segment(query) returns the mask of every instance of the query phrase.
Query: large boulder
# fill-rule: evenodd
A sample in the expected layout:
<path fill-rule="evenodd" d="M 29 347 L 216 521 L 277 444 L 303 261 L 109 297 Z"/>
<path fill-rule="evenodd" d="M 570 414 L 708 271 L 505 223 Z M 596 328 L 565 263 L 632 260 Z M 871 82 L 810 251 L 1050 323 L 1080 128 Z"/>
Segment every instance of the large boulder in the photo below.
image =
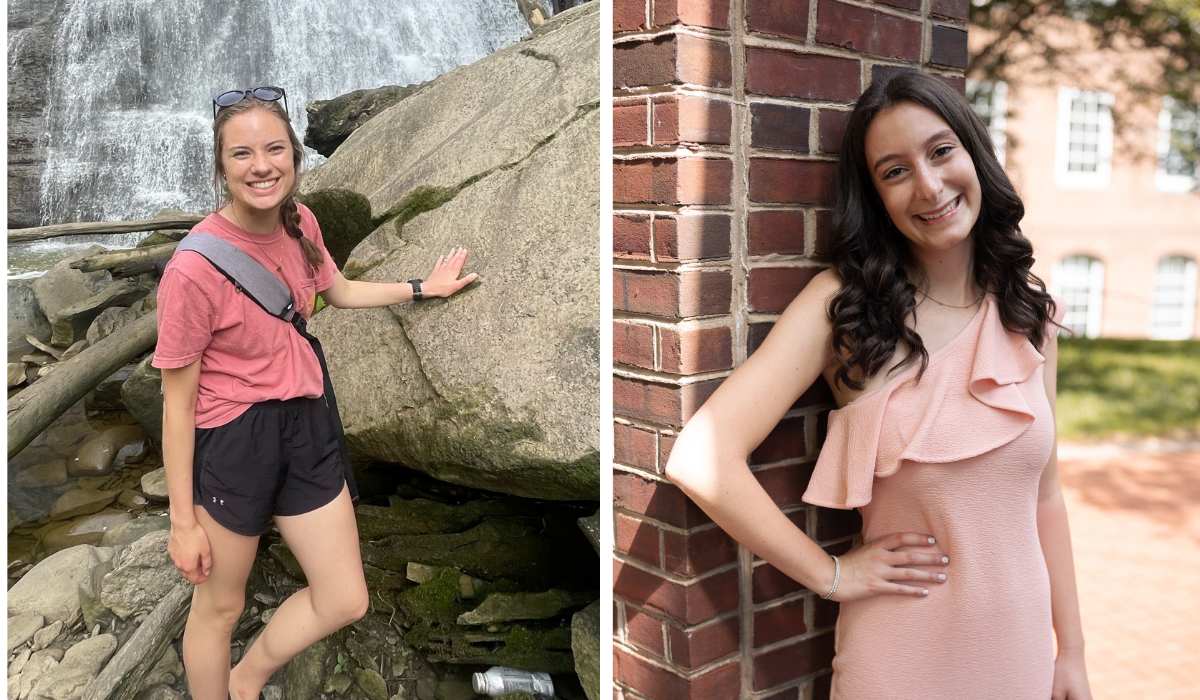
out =
<path fill-rule="evenodd" d="M 408 86 L 384 86 L 379 88 L 358 90 L 327 100 L 315 100 L 306 107 L 308 121 L 303 142 L 327 158 L 348 138 L 351 133 L 382 111 L 409 96 L 427 83 Z"/>
<path fill-rule="evenodd" d="M 78 545 L 49 556 L 24 575 L 8 592 L 7 611 L 9 617 L 20 614 L 41 614 L 46 622 L 63 621 L 72 625 L 81 613 L 77 586 L 103 558 L 102 551 L 91 545 Z"/>
<path fill-rule="evenodd" d="M 10 355 L 29 353 L 35 348 L 26 340 L 26 336 L 32 336 L 44 343 L 48 343 L 51 337 L 51 330 L 49 322 L 37 303 L 30 280 L 9 280 L 7 284 L 7 345 Z"/>
<path fill-rule="evenodd" d="M 123 404 L 156 443 L 162 444 L 162 412 L 161 371 L 152 366 L 153 352 L 139 363 L 126 380 L 121 384 L 120 395 Z"/>
<path fill-rule="evenodd" d="M 96 294 L 58 310 L 52 314 L 48 314 L 52 330 L 51 345 L 66 347 L 86 338 L 89 328 L 101 313 L 110 308 L 127 306 L 147 295 L 149 290 L 130 280 L 120 280 L 104 287 Z"/>
<path fill-rule="evenodd" d="M 67 469 L 71 476 L 102 476 L 111 473 L 115 467 L 124 465 L 124 459 L 142 451 L 147 437 L 147 432 L 135 424 L 109 427 L 85 441 L 67 463 Z"/>
<path fill-rule="evenodd" d="M 439 255 L 460 244 L 472 251 L 467 270 L 479 273 L 482 281 L 452 298 L 373 310 L 326 309 L 312 319 L 311 328 L 324 342 L 351 450 L 360 457 L 401 463 L 447 481 L 528 497 L 596 500 L 599 496 L 599 259 L 597 250 L 599 217 L 599 4 L 589 3 L 555 17 L 533 38 L 445 75 L 372 119 L 353 133 L 330 159 L 306 177 L 302 190 L 349 189 L 365 195 L 380 226 L 355 248 L 345 267 L 348 275 L 371 281 L 391 281 L 425 275 Z"/>
<path fill-rule="evenodd" d="M 114 561 L 114 569 L 102 578 L 100 600 L 103 606 L 124 620 L 134 615 L 152 611 L 158 601 L 162 599 L 185 579 L 174 565 L 167 551 L 168 530 L 158 530 L 145 535 L 122 551 Z"/>
<path fill-rule="evenodd" d="M 88 299 L 101 290 L 105 280 L 105 272 L 84 273 L 70 267 L 71 263 L 108 250 L 100 245 L 93 245 L 57 263 L 32 283 L 31 288 L 42 312 L 51 323 L 61 310 Z"/>

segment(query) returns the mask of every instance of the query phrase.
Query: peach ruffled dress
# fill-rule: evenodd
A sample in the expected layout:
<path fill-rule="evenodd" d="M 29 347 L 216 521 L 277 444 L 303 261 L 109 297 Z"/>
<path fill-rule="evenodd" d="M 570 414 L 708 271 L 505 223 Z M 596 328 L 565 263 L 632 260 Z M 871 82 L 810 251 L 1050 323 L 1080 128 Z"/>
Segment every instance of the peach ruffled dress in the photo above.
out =
<path fill-rule="evenodd" d="M 927 598 L 887 595 L 842 604 L 837 624 L 832 700 L 937 699 L 1049 700 L 1053 678 L 1053 651 L 1049 579 L 1035 524 L 1038 484 L 1055 440 L 1055 426 L 1043 384 L 1043 357 L 1025 337 L 1004 330 L 993 297 L 989 294 L 968 326 L 932 356 L 919 384 L 914 367 L 830 414 L 828 435 L 803 500 L 824 507 L 862 510 L 864 539 L 869 542 L 897 532 L 930 533 L 950 560 L 945 584 L 930 584 Z M 1059 321 L 1066 306 L 1058 299 Z"/>

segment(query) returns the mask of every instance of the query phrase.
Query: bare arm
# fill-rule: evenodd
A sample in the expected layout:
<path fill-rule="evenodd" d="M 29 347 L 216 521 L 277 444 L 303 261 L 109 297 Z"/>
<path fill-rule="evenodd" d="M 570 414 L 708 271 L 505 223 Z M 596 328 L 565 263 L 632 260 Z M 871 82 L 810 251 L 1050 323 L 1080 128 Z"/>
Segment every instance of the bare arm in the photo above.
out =
<path fill-rule="evenodd" d="M 195 434 L 195 413 L 200 371 L 200 359 L 184 367 L 162 369 L 163 409 L 163 456 L 168 489 L 171 530 L 168 550 L 177 567 L 191 583 L 198 584 L 206 580 L 211 566 L 211 552 L 207 537 L 195 516 L 193 501 L 193 461 Z"/>
<path fill-rule="evenodd" d="M 412 286 L 409 282 L 395 283 L 380 283 L 347 280 L 338 270 L 330 287 L 319 291 L 326 302 L 338 308 L 376 308 L 411 301 L 414 295 Z M 479 276 L 474 272 L 459 279 L 459 274 L 468 254 L 465 248 L 455 248 L 448 254 L 439 258 L 428 278 L 421 283 L 422 295 L 427 298 L 447 297 L 457 292 Z"/>
<path fill-rule="evenodd" d="M 825 312 L 827 300 L 840 286 L 832 270 L 819 274 L 789 306 L 759 349 L 723 383 L 686 426 L 675 443 L 666 470 L 667 476 L 737 541 L 810 589 L 822 594 L 831 590 L 835 575 L 834 561 L 782 513 L 749 470 L 746 459 L 829 363 L 828 339 L 831 328 Z M 887 551 L 904 546 L 929 546 L 929 537 L 910 533 L 892 536 L 844 555 L 835 600 L 849 600 L 882 593 L 921 595 L 925 589 L 889 582 L 901 579 L 936 581 L 936 573 L 894 566 L 915 563 L 937 564 L 932 553 Z"/>
<path fill-rule="evenodd" d="M 1053 699 L 1090 700 L 1091 696 L 1084 665 L 1084 646 L 1071 542 L 1066 509 L 1057 471 L 1057 437 L 1039 483 L 1037 511 L 1037 524 L 1040 542 L 1047 567 L 1051 588 L 1052 619 L 1058 646 Z M 1045 350 L 1044 382 L 1052 413 L 1056 414 L 1057 337 L 1053 335 Z"/>

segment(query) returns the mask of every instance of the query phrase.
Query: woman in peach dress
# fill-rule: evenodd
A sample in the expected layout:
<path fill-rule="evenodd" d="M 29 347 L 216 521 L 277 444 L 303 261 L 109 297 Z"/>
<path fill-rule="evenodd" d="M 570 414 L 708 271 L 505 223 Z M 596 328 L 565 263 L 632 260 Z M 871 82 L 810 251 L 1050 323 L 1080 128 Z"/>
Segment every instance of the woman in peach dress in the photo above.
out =
<path fill-rule="evenodd" d="M 1024 207 L 994 155 L 986 129 L 960 94 L 935 77 L 912 73 L 870 86 L 851 117 L 837 167 L 833 267 L 817 276 L 788 307 L 760 348 L 728 379 L 688 423 L 673 448 L 666 474 L 740 543 L 819 595 L 840 602 L 832 696 L 837 700 L 912 699 L 1090 700 L 1067 517 L 1057 475 L 1055 426 L 1056 330 L 1064 310 L 1030 271 L 1033 249 L 1018 227 Z M 819 375 L 831 386 L 838 409 L 830 414 L 828 435 L 803 500 L 830 508 L 859 508 L 863 517 L 862 543 L 837 558 L 826 553 L 776 507 L 747 467 L 747 457 Z"/>

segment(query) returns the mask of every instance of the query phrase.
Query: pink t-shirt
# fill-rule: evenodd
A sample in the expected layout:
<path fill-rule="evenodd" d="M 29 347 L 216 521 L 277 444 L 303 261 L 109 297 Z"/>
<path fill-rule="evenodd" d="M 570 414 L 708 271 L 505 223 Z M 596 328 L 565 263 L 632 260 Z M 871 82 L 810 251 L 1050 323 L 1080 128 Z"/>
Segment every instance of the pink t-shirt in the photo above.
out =
<path fill-rule="evenodd" d="M 197 252 L 183 251 L 171 257 L 159 286 L 157 312 L 159 335 L 152 365 L 159 368 L 180 368 L 200 359 L 200 374 L 195 419 L 198 428 L 210 428 L 229 423 L 258 401 L 320 396 L 324 393 L 321 367 L 310 344 L 288 323 L 266 313 Z M 307 207 L 298 204 L 303 234 L 317 245 L 325 255 L 325 263 L 315 270 L 309 268 L 299 241 L 288 236 L 282 227 L 270 235 L 250 234 L 215 212 L 200 222 L 191 231 L 209 233 L 234 244 L 281 278 L 288 286 L 305 320 L 311 315 L 317 294 L 333 284 L 336 267 L 325 248 L 317 220 Z"/>

